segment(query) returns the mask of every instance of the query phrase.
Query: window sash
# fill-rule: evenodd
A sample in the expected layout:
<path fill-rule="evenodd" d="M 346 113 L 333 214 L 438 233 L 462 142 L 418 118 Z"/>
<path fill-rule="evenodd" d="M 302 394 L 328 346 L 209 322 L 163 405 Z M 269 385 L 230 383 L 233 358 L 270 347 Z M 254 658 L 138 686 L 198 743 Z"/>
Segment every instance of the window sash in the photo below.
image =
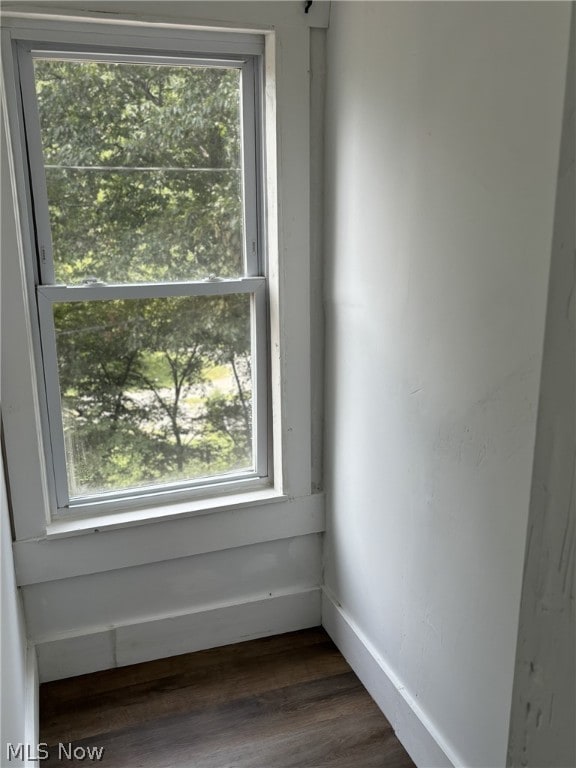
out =
<path fill-rule="evenodd" d="M 185 284 L 161 284 L 122 286 L 81 286 L 77 287 L 39 286 L 37 292 L 39 318 L 53 470 L 58 513 L 77 512 L 108 503 L 120 509 L 123 501 L 132 504 L 139 499 L 141 504 L 147 500 L 168 501 L 189 491 L 201 489 L 229 492 L 236 489 L 235 481 L 260 480 L 268 476 L 267 426 L 268 418 L 268 390 L 265 353 L 267 332 L 266 279 L 262 277 L 235 280 L 200 282 Z M 252 437 L 254 464 L 253 471 L 239 471 L 216 476 L 103 493 L 71 499 L 69 493 L 56 339 L 53 310 L 55 304 L 65 302 L 223 295 L 246 294 L 251 295 L 251 343 L 253 392 Z"/>
<path fill-rule="evenodd" d="M 94 51 L 85 47 L 72 49 L 68 46 L 48 46 L 44 51 L 41 45 L 18 43 L 17 48 L 23 110 L 34 211 L 39 264 L 35 272 L 36 284 L 51 285 L 55 284 L 55 277 L 48 197 L 39 115 L 36 93 L 33 61 L 35 57 L 77 60 L 167 65 L 194 65 L 236 67 L 241 70 L 241 128 L 244 238 L 243 243 L 245 276 L 256 276 L 262 274 L 262 256 L 261 217 L 259 213 L 262 206 L 257 180 L 261 173 L 258 148 L 260 140 L 258 116 L 260 112 L 258 93 L 259 89 L 259 70 L 254 56 L 240 56 L 227 58 L 197 57 L 186 54 L 177 57 L 172 54 L 146 55 L 137 52 L 117 55 L 112 51 L 103 52 L 101 48 Z"/>
<path fill-rule="evenodd" d="M 262 177 L 260 146 L 261 133 L 260 70 L 256 56 L 242 53 L 217 55 L 191 53 L 126 51 L 122 52 L 97 46 L 70 46 L 51 43 L 41 44 L 32 41 L 16 44 L 29 172 L 38 261 L 33 266 L 40 331 L 40 340 L 45 387 L 45 401 L 49 432 L 45 437 L 48 466 L 52 473 L 56 515 L 108 512 L 131 506 L 163 503 L 195 495 L 214 495 L 252 489 L 257 481 L 270 483 L 268 418 L 269 392 L 267 352 L 268 330 L 267 281 L 262 275 L 263 268 L 262 193 L 257 180 Z M 193 282 L 62 285 L 55 285 L 47 189 L 33 63 L 34 54 L 44 58 L 51 57 L 98 61 L 238 67 L 241 71 L 241 134 L 244 202 L 244 276 L 236 279 L 211 279 Z M 251 341 L 253 392 L 252 434 L 254 470 L 142 488 L 125 489 L 71 500 L 69 495 L 53 308 L 54 303 L 98 300 L 222 295 L 235 293 L 251 294 Z"/>

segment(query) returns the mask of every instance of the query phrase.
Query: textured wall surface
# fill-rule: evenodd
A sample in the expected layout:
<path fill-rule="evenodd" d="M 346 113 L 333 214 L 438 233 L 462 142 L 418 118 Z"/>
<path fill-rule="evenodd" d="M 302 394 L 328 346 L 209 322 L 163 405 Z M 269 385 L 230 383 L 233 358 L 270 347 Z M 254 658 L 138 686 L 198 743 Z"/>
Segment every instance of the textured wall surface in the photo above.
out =
<path fill-rule="evenodd" d="M 575 556 L 576 519 L 575 498 L 576 447 L 576 279 L 575 76 L 576 71 L 575 38 L 576 16 L 573 5 L 572 28 L 556 199 L 556 207 L 534 468 L 518 641 L 508 760 L 509 766 L 539 768 L 570 768 L 576 764 L 576 677 Z"/>
<path fill-rule="evenodd" d="M 8 504 L 3 465 L 0 460 L 0 633 L 0 766 L 5 763 L 7 743 L 17 744 L 25 740 L 26 663 L 26 630 L 15 578 Z M 1 150 L 2 188 L 6 189 L 8 166 L 4 131 L 2 129 Z M 10 195 L 2 194 L 2 225 L 4 230 L 12 214 Z M 10 764 L 15 766 L 23 764 L 15 759 Z"/>
<path fill-rule="evenodd" d="M 26 666 L 26 632 L 14 576 L 11 543 L 10 528 L 2 466 L 0 462 L 0 586 L 1 592 L 0 601 L 1 617 L 0 662 L 0 765 L 4 765 L 7 753 L 7 745 L 25 741 Z M 16 759 L 9 764 L 16 766 L 23 764 Z"/>
<path fill-rule="evenodd" d="M 334 602 L 380 659 L 380 665 L 437 736 L 450 760 L 459 765 L 494 768 L 506 762 L 524 556 L 530 499 L 571 9 L 566 3 L 337 3 L 333 3 L 328 34 L 326 139 L 327 251 L 327 518 L 325 580 Z"/>

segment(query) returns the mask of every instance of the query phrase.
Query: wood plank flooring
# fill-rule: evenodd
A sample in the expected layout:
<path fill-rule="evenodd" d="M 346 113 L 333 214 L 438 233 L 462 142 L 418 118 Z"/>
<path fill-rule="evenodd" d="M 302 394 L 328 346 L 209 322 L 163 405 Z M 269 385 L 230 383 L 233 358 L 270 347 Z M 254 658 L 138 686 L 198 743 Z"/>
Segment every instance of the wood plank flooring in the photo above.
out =
<path fill-rule="evenodd" d="M 84 766 L 92 764 L 110 768 L 415 768 L 413 763 L 394 734 L 391 727 L 323 629 L 316 628 L 44 684 L 40 690 L 40 719 L 41 741 L 50 744 L 50 758 L 41 762 L 43 766 Z M 84 750 L 103 747 L 102 760 L 90 760 Z M 67 760 L 71 748 L 77 759 Z"/>

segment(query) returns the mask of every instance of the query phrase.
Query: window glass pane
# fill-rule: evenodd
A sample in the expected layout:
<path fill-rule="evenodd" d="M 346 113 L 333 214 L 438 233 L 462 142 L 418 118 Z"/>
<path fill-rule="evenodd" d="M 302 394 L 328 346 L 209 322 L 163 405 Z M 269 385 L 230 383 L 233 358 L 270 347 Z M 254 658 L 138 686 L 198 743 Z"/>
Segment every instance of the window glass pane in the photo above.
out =
<path fill-rule="evenodd" d="M 106 282 L 152 282 L 202 279 L 211 274 L 230 278 L 243 274 L 243 205 L 240 96 L 240 70 L 233 68 L 200 67 L 35 59 L 35 74 L 48 193 L 56 283 L 73 284 L 93 277 Z"/>
<path fill-rule="evenodd" d="M 251 297 L 247 294 L 65 303 L 54 305 L 54 314 L 69 488 L 71 499 L 113 491 L 207 478 L 253 469 L 251 342 Z"/>

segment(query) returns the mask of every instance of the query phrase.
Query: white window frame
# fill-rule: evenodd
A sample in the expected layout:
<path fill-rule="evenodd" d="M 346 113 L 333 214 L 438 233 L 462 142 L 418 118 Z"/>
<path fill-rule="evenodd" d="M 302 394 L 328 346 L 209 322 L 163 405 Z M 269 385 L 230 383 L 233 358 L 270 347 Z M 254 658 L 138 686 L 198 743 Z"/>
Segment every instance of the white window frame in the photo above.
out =
<path fill-rule="evenodd" d="M 190 3 L 169 9 L 151 3 L 140 6 L 138 11 L 118 0 L 118 16 L 92 9 L 80 11 L 47 1 L 38 6 L 7 2 L 0 13 L 3 75 L 1 86 L 3 141 L 2 298 L 2 414 L 19 583 L 42 580 L 139 564 L 288 535 L 301 535 L 323 529 L 323 495 L 312 491 L 312 463 L 311 422 L 319 419 L 312 413 L 311 367 L 322 363 L 311 355 L 311 231 L 319 231 L 311 219 L 310 160 L 310 34 L 328 26 L 329 3 L 317 3 L 307 15 L 297 3 Z M 22 147 L 11 48 L 13 39 L 110 45 L 111 41 L 151 49 L 168 49 L 157 40 L 168 37 L 171 51 L 192 48 L 209 34 L 212 49 L 224 52 L 239 44 L 245 49 L 247 36 L 264 46 L 264 92 L 265 208 L 269 319 L 270 410 L 269 433 L 274 482 L 260 490 L 226 494 L 59 521 L 51 520 L 46 464 L 40 435 L 47 425 L 40 403 L 41 382 L 36 362 L 40 344 L 31 322 L 35 303 L 25 271 L 32 240 L 25 213 L 28 203 L 18 158 Z"/>
<path fill-rule="evenodd" d="M 51 521 L 116 513 L 133 508 L 147 510 L 158 505 L 251 492 L 272 487 L 274 482 L 271 448 L 273 443 L 269 430 L 270 418 L 269 338 L 265 212 L 263 138 L 263 39 L 261 35 L 230 33 L 194 32 L 186 42 L 166 36 L 163 29 L 151 38 L 124 34 L 112 45 L 90 44 L 79 35 L 50 29 L 41 35 L 35 30 L 21 31 L 12 35 L 13 67 L 16 91 L 22 93 L 18 109 L 21 144 L 27 147 L 27 156 L 22 152 L 22 167 L 29 163 L 29 185 L 26 190 L 26 216 L 31 241 L 36 243 L 36 258 L 29 252 L 25 264 L 38 371 L 42 371 L 44 385 L 38 385 L 43 431 L 44 456 Z M 32 65 L 34 56 L 96 60 L 237 66 L 242 72 L 243 152 L 245 216 L 245 276 L 234 279 L 182 283 L 62 286 L 55 285 L 47 197 Z M 213 295 L 248 294 L 252 296 L 253 420 L 254 470 L 248 472 L 110 493 L 69 500 L 52 306 L 59 301 L 94 301 L 110 299 Z"/>

